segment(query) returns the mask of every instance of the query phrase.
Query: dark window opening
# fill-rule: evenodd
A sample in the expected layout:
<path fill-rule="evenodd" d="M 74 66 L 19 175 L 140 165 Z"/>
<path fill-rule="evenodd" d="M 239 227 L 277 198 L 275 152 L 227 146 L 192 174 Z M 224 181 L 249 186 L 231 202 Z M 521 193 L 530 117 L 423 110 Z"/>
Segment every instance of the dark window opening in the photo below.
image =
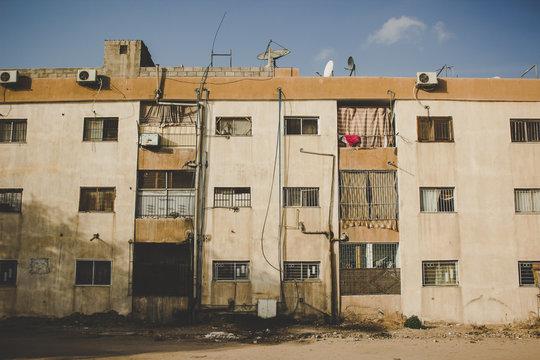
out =
<path fill-rule="evenodd" d="M 105 260 L 76 260 L 76 278 L 75 285 L 111 285 L 111 261 Z"/>
<path fill-rule="evenodd" d="M 213 261 L 213 280 L 227 280 L 231 281 L 244 280 L 249 280 L 249 261 Z"/>
<path fill-rule="evenodd" d="M 518 262 L 519 270 L 519 286 L 533 286 L 540 281 L 539 276 L 540 278 L 540 261 L 532 261 L 522 262 Z"/>
<path fill-rule="evenodd" d="M 119 54 L 127 54 L 128 46 L 126 45 L 120 45 L 119 48 Z"/>
<path fill-rule="evenodd" d="M 285 135 L 318 135 L 318 117 L 285 117 Z"/>
<path fill-rule="evenodd" d="M 116 141 L 118 137 L 118 118 L 84 118 L 84 126 L 83 141 Z"/>
<path fill-rule="evenodd" d="M 283 201 L 285 207 L 319 207 L 319 188 L 313 187 L 309 187 L 304 188 L 300 187 L 284 187 L 283 190 Z"/>
<path fill-rule="evenodd" d="M 0 285 L 16 285 L 17 271 L 17 260 L 0 260 Z"/>
<path fill-rule="evenodd" d="M 188 243 L 172 244 L 134 243 L 134 250 L 133 277 L 133 294 L 136 296 L 191 296 L 192 276 L 190 260 L 190 247 Z"/>
<path fill-rule="evenodd" d="M 80 200 L 79 211 L 86 211 L 109 212 L 114 212 L 115 188 L 113 187 L 109 188 L 93 187 L 85 187 L 80 189 Z"/>
<path fill-rule="evenodd" d="M 2 119 L 0 122 L 0 143 L 23 143 L 26 141 L 27 121 L 26 119 L 8 120 L 10 119 Z"/>
<path fill-rule="evenodd" d="M 312 279 L 320 279 L 320 262 L 295 261 L 297 262 L 290 261 L 284 263 L 284 280 L 298 280 L 300 281 Z"/>
<path fill-rule="evenodd" d="M 452 117 L 421 117 L 417 117 L 418 137 L 418 142 L 454 142 L 453 131 L 453 122 Z"/>
<path fill-rule="evenodd" d="M 22 189 L 0 189 L 0 212 L 11 212 L 20 213 L 22 205 Z"/>
<path fill-rule="evenodd" d="M 540 119 L 510 119 L 511 131 L 511 136 L 512 142 L 540 142 Z"/>
<path fill-rule="evenodd" d="M 252 124 L 251 117 L 216 117 L 216 134 L 219 135 L 242 136 L 250 136 L 252 133 Z"/>

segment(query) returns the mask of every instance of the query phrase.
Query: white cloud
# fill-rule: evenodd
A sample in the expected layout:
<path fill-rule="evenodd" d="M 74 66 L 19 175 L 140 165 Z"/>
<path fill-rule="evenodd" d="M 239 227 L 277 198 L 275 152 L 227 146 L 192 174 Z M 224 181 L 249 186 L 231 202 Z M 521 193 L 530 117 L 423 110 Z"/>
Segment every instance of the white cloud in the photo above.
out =
<path fill-rule="evenodd" d="M 439 42 L 442 42 L 454 36 L 452 33 L 446 31 L 445 29 L 445 25 L 442 21 L 438 21 L 434 26 L 435 31 L 436 31 Z"/>
<path fill-rule="evenodd" d="M 326 48 L 322 48 L 319 53 L 315 56 L 315 60 L 320 61 L 322 61 L 326 59 L 331 55 L 335 53 L 336 52 L 332 49 Z"/>
<path fill-rule="evenodd" d="M 368 44 L 373 42 L 390 45 L 404 38 L 408 38 L 412 35 L 417 34 L 426 29 L 426 25 L 422 22 L 406 16 L 402 16 L 399 18 L 391 18 L 385 22 L 381 29 L 368 37 Z"/>

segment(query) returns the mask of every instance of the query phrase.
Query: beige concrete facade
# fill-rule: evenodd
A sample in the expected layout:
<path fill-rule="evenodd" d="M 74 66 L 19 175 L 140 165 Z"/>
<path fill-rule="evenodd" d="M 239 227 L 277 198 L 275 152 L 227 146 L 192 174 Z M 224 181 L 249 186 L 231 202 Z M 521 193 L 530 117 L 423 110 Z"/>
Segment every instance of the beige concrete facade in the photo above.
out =
<path fill-rule="evenodd" d="M 27 119 L 26 143 L 0 143 L 0 188 L 22 189 L 22 209 L 20 213 L 0 213 L 0 259 L 18 260 L 17 281 L 16 286 L 0 286 L 0 313 L 14 315 L 47 315 L 64 316 L 76 312 L 90 313 L 111 310 L 126 314 L 131 311 L 129 255 L 129 241 L 133 239 L 136 180 L 138 102 L 111 103 L 64 103 L 0 105 L 3 119 Z M 76 260 L 107 260 L 112 262 L 111 286 L 75 286 Z M 80 187 L 115 187 L 114 212 L 79 212 Z M 84 117 L 94 117 L 94 111 L 97 116 L 118 117 L 118 141 L 83 141 Z M 49 268 L 37 274 L 31 272 L 31 259 L 46 259 Z M 99 234 L 99 239 L 90 240 L 94 234 Z"/>

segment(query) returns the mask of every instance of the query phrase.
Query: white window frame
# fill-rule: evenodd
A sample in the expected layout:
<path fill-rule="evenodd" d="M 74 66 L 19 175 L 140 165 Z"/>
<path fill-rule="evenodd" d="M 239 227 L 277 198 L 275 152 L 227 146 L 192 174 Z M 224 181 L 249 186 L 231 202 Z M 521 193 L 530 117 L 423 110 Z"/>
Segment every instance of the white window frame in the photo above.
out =
<path fill-rule="evenodd" d="M 283 270 L 284 278 L 283 276 L 284 281 L 320 281 L 320 261 L 284 261 L 283 266 L 284 264 Z M 290 273 L 289 267 L 300 267 L 299 275 Z M 304 271 L 307 274 L 304 277 Z"/>
<path fill-rule="evenodd" d="M 216 135 L 221 136 L 237 136 L 239 137 L 252 136 L 253 128 L 252 120 L 251 116 L 217 116 L 215 121 L 216 131 Z M 240 121 L 247 121 L 250 125 L 248 133 L 238 133 L 238 130 L 235 125 L 236 121 Z M 232 121 L 233 125 L 229 132 L 225 130 L 221 128 L 221 124 L 220 124 L 222 120 Z"/>
<path fill-rule="evenodd" d="M 250 261 L 246 260 L 245 261 L 223 260 L 214 260 L 212 263 L 212 279 L 215 281 L 250 281 Z M 219 268 L 227 266 L 232 267 L 232 278 L 223 278 L 220 274 Z"/>
<path fill-rule="evenodd" d="M 456 196 L 455 187 L 420 187 L 419 191 L 420 199 L 420 213 L 456 213 Z M 431 204 L 430 208 L 425 208 L 424 196 L 427 195 L 426 191 L 437 191 L 437 199 L 434 199 L 435 203 Z M 449 196 L 448 191 L 451 191 L 452 201 L 452 208 L 449 210 L 449 206 L 446 208 L 440 206 L 441 196 Z M 444 199 L 441 201 L 450 201 Z"/>
<path fill-rule="evenodd" d="M 319 191 L 319 187 L 283 187 L 283 207 L 320 207 Z M 294 200 L 300 200 L 298 202 Z"/>

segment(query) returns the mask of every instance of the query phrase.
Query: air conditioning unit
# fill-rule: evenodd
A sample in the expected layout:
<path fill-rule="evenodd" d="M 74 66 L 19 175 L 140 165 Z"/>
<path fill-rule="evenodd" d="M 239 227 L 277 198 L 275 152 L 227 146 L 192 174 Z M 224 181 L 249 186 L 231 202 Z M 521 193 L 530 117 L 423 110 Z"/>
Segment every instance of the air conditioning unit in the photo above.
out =
<path fill-rule="evenodd" d="M 87 84 L 96 83 L 98 79 L 97 75 L 97 71 L 94 69 L 80 69 L 82 70 L 78 70 L 77 77 L 77 82 L 80 83 Z"/>
<path fill-rule="evenodd" d="M 437 73 L 435 72 L 417 72 L 416 81 L 416 86 L 419 87 L 434 87 L 438 84 Z"/>
<path fill-rule="evenodd" d="M 143 146 L 159 146 L 159 134 L 155 133 L 142 133 L 140 137 L 140 145 Z"/>
<path fill-rule="evenodd" d="M 0 84 L 5 84 L 16 83 L 18 80 L 18 71 L 16 70 L 10 70 L 6 71 L 0 71 Z"/>

